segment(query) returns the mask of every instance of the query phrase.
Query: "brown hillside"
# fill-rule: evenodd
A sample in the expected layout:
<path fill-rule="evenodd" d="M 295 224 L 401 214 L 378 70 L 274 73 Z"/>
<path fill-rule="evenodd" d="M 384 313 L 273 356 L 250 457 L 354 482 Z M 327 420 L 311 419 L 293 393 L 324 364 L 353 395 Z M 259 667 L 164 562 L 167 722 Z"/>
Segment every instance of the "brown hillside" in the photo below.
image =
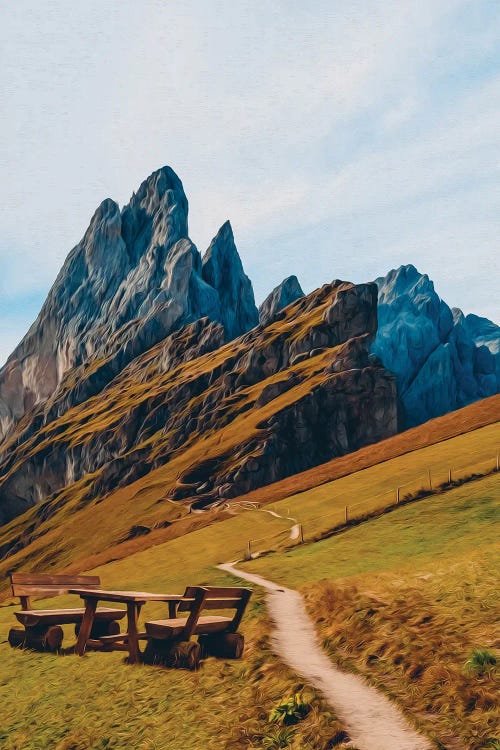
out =
<path fill-rule="evenodd" d="M 25 418 L 4 446 L 0 484 L 0 500 L 6 508 L 21 500 L 32 508 L 3 527 L 0 534 L 0 552 L 7 566 L 64 564 L 109 548 L 140 533 L 136 525 L 164 529 L 192 510 L 214 507 L 244 493 L 396 433 L 396 391 L 394 377 L 369 356 L 369 346 L 376 329 L 376 286 L 334 282 L 291 304 L 265 327 L 259 326 L 233 342 L 221 346 L 221 327 L 204 319 L 183 328 L 135 360 L 100 393 L 72 406 L 80 389 L 105 363 L 92 363 L 68 374 L 59 390 L 41 410 Z"/>
<path fill-rule="evenodd" d="M 185 534 L 228 517 L 230 513 L 229 509 L 217 508 L 209 512 L 187 515 L 163 527 L 161 519 L 166 509 L 155 501 L 170 481 L 170 467 L 163 466 L 129 486 L 112 493 L 103 503 L 55 516 L 55 523 L 47 526 L 45 534 L 36 539 L 25 549 L 0 563 L 0 580 L 12 566 L 45 566 L 53 563 L 71 570 L 88 570 L 116 559 L 122 559 L 139 551 Z M 499 421 L 500 411 L 500 396 L 495 396 L 434 420 L 364 449 L 337 459 L 244 496 L 245 501 L 252 499 L 266 504 L 390 459 L 419 448 L 423 448 Z M 124 523 L 129 525 L 133 522 L 147 524 L 152 528 L 151 532 L 120 543 L 105 544 L 105 539 L 112 539 L 115 525 L 120 529 Z M 27 518 L 21 517 L 16 523 L 18 529 L 25 529 Z M 171 507 L 179 508 L 178 504 L 171 503 Z M 11 533 L 16 531 L 13 523 Z"/>
<path fill-rule="evenodd" d="M 247 494 L 244 499 L 261 503 L 271 503 L 297 493 L 302 492 L 324 483 L 383 462 L 417 449 L 423 448 L 488 425 L 500 421 L 500 393 L 432 420 L 387 439 L 361 449 L 346 456 L 334 459 L 323 464 Z"/>

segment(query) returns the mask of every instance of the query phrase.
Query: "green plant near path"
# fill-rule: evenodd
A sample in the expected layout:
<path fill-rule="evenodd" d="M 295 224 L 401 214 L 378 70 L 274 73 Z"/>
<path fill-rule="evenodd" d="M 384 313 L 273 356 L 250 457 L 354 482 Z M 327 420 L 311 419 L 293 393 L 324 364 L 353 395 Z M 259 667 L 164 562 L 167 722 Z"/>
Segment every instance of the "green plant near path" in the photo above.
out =
<path fill-rule="evenodd" d="M 468 674 L 474 675 L 480 677 L 496 670 L 498 661 L 496 656 L 489 649 L 474 649 L 464 666 L 464 671 Z"/>
<path fill-rule="evenodd" d="M 281 724 L 285 726 L 296 724 L 304 718 L 308 714 L 311 709 L 310 702 L 304 701 L 301 693 L 297 693 L 274 707 L 269 716 L 270 721 Z"/>
<path fill-rule="evenodd" d="M 262 739 L 262 747 L 266 750 L 277 750 L 281 748 L 289 747 L 294 738 L 295 734 L 294 730 L 286 728 L 277 728 L 269 731 Z"/>

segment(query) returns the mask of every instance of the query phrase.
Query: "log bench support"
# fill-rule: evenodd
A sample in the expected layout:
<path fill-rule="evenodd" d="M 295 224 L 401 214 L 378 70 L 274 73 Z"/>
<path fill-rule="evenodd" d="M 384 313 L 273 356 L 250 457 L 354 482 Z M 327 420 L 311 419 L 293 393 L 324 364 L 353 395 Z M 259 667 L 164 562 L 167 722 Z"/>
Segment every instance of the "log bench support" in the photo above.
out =
<path fill-rule="evenodd" d="M 229 659 L 241 658 L 244 648 L 244 636 L 237 631 L 251 594 L 251 590 L 233 587 L 188 587 L 177 609 L 177 613 L 188 612 L 188 617 L 172 617 L 166 620 L 151 621 L 145 624 L 146 633 L 140 636 L 148 640 L 143 656 L 143 661 L 148 664 L 159 664 L 170 667 L 197 668 L 201 658 L 212 656 Z M 232 617 L 217 615 L 201 616 L 202 610 L 236 610 Z M 190 640 L 193 635 L 198 635 L 198 642 Z"/>
<path fill-rule="evenodd" d="M 38 625 L 38 626 L 22 628 L 11 628 L 8 637 L 8 641 L 11 647 L 31 649 L 38 651 L 46 651 L 54 653 L 58 652 L 61 648 L 64 635 L 62 627 L 57 625 Z"/>
<path fill-rule="evenodd" d="M 202 658 L 210 656 L 226 659 L 238 659 L 242 657 L 244 649 L 244 635 L 238 632 L 234 633 L 220 633 L 200 635 L 198 640 L 201 650 Z"/>
<path fill-rule="evenodd" d="M 64 635 L 61 625 L 74 624 L 77 636 L 80 629 L 84 614 L 84 609 L 52 609 L 46 610 L 32 609 L 30 599 L 35 596 L 49 598 L 68 593 L 69 589 L 78 586 L 89 588 L 100 586 L 99 576 L 85 576 L 21 573 L 10 573 L 12 594 L 20 598 L 22 610 L 14 614 L 24 628 L 10 628 L 8 642 L 12 647 L 32 649 L 40 651 L 58 652 L 61 648 Z M 92 637 L 97 640 L 104 635 L 116 635 L 120 632 L 119 620 L 125 616 L 125 610 L 106 608 L 97 612 L 92 631 Z"/>

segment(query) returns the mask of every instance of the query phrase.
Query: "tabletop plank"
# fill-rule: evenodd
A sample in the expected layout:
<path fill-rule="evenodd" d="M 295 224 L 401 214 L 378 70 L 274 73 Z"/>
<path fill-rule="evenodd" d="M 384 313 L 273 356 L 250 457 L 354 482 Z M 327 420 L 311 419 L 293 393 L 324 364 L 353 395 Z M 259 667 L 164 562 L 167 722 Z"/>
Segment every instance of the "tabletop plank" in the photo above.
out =
<path fill-rule="evenodd" d="M 105 601 L 113 601 L 127 603 L 143 603 L 149 601 L 157 601 L 166 602 L 173 601 L 178 602 L 185 599 L 183 594 L 161 594 L 145 592 L 81 588 L 71 588 L 69 593 L 77 595 L 84 599 L 93 599 Z M 189 599 L 184 600 L 189 602 Z"/>

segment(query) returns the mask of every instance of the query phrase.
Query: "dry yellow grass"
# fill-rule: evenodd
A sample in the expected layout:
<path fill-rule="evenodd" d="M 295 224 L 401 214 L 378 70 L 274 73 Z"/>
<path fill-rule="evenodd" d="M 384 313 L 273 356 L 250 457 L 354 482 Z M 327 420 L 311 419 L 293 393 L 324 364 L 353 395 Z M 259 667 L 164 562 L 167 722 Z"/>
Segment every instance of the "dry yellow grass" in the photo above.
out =
<path fill-rule="evenodd" d="M 464 666 L 474 650 L 489 650 L 500 662 L 500 599 L 498 594 L 500 495 L 500 476 L 496 474 L 399 509 L 329 539 L 245 563 L 244 567 L 289 586 L 301 586 L 309 609 L 332 660 L 365 675 L 369 680 L 389 693 L 443 750 L 483 750 L 500 741 L 500 713 L 497 700 L 500 683 L 498 668 L 480 674 L 468 673 Z"/>
<path fill-rule="evenodd" d="M 119 750 L 177 750 L 181 747 L 186 750 L 242 750 L 261 749 L 278 736 L 279 727 L 269 721 L 269 712 L 285 698 L 303 688 L 303 683 L 277 660 L 269 650 L 269 627 L 261 595 L 256 591 L 241 627 L 248 644 L 243 661 L 207 660 L 198 673 L 144 666 L 130 667 L 122 663 L 122 653 L 92 653 L 83 658 L 23 652 L 10 649 L 5 640 L 8 628 L 15 622 L 12 605 L 0 608 L 0 691 L 0 746 L 8 750 L 97 750 L 108 748 Z M 105 586 L 163 591 L 182 591 L 188 582 L 234 585 L 234 581 L 213 567 L 236 551 L 238 534 L 246 535 L 251 527 L 264 531 L 275 526 L 276 520 L 263 513 L 249 513 L 212 526 L 97 569 Z M 291 729 L 288 746 L 293 750 L 323 750 L 341 729 L 335 717 L 317 694 L 307 691 L 312 710 L 305 720 Z M 146 606 L 143 616 L 165 616 L 164 605 L 152 604 Z M 65 628 L 67 644 L 75 641 L 70 628 Z M 57 606 L 70 604 L 72 597 L 61 597 Z"/>
<path fill-rule="evenodd" d="M 461 671 L 472 647 L 495 647 L 492 625 L 494 613 L 490 590 L 496 539 L 492 523 L 498 474 L 404 508 L 333 538 L 253 561 L 249 567 L 292 586 L 305 585 L 308 606 L 334 658 L 360 671 L 388 691 L 426 731 L 451 748 L 480 748 L 478 737 L 492 736 L 488 726 L 490 686 L 481 682 L 474 710 L 469 710 L 478 685 Z M 300 687 L 299 681 L 276 662 L 269 651 L 268 626 L 259 596 L 242 627 L 249 641 L 248 657 L 241 665 L 210 660 L 199 674 L 124 667 L 118 654 L 93 654 L 84 659 L 14 652 L 0 643 L 2 699 L 0 706 L 1 739 L 9 750 L 48 748 L 153 748 L 198 750 L 201 740 L 206 748 L 262 748 L 265 737 L 274 731 L 268 720 L 268 711 L 284 697 Z M 290 525 L 261 511 L 246 512 L 96 568 L 105 586 L 179 591 L 188 583 L 229 582 L 213 565 L 240 557 L 248 537 L 267 535 Z M 289 747 L 323 750 L 340 727 L 316 695 L 313 712 L 290 740 Z M 12 607 L 0 608 L 0 641 L 13 621 Z M 214 707 L 233 706 L 233 716 L 214 720 Z M 447 664 L 445 679 L 430 668 L 441 660 Z M 307 493 L 293 499 L 306 513 L 309 501 Z M 146 612 L 153 617 L 161 615 L 161 605 L 150 605 Z M 389 470 L 392 461 L 379 465 L 384 477 Z M 449 450 L 442 442 L 434 448 Z"/>
<path fill-rule="evenodd" d="M 227 511 L 185 516 L 186 511 L 181 503 L 168 501 L 165 496 L 184 466 L 193 464 L 196 446 L 191 446 L 186 453 L 129 486 L 117 490 L 102 502 L 93 502 L 82 508 L 78 507 L 78 499 L 73 498 L 39 528 L 40 536 L 24 549 L 0 563 L 0 590 L 5 587 L 5 572 L 13 567 L 30 569 L 51 566 L 80 570 L 126 556 L 227 518 Z M 431 423 L 322 466 L 303 475 L 310 484 L 315 471 L 318 475 L 318 486 L 306 492 L 300 492 L 273 505 L 281 514 L 294 516 L 304 524 L 306 538 L 335 526 L 343 518 L 344 506 L 362 503 L 357 510 L 364 513 L 393 498 L 396 485 L 412 480 L 409 489 L 422 483 L 430 466 L 436 481 L 446 478 L 448 465 L 459 468 L 488 459 L 492 465 L 500 442 L 500 425 L 495 423 L 446 440 L 442 438 L 451 430 L 451 422 L 448 415 Z M 0 532 L 0 544 L 20 535 L 33 523 L 36 507 L 10 523 Z M 461 425 L 476 424 L 495 411 L 490 407 L 486 410 L 483 401 L 459 412 Z M 361 453 L 368 455 L 370 450 L 378 457 L 396 451 L 396 456 L 362 470 L 348 474 L 349 465 L 355 470 Z M 167 528 L 155 528 L 150 534 L 125 542 L 131 527 L 136 523 L 151 526 L 171 522 Z M 276 496 L 275 488 L 291 482 L 287 480 L 243 497 L 271 501 Z M 335 470 L 336 463 L 342 464 L 341 477 L 336 481 L 321 484 L 325 476 Z M 439 439 L 437 443 L 409 452 L 408 448 L 412 441 L 417 444 L 426 440 Z M 226 440 L 238 440 L 235 428 L 227 431 Z M 201 440 L 196 449 L 203 455 L 209 450 Z M 242 551 L 248 539 L 265 535 L 251 532 L 242 544 Z M 280 531 L 281 527 L 277 525 L 267 532 Z M 412 440 L 404 437 L 412 432 Z M 228 447 L 221 439 L 224 451 Z"/>

